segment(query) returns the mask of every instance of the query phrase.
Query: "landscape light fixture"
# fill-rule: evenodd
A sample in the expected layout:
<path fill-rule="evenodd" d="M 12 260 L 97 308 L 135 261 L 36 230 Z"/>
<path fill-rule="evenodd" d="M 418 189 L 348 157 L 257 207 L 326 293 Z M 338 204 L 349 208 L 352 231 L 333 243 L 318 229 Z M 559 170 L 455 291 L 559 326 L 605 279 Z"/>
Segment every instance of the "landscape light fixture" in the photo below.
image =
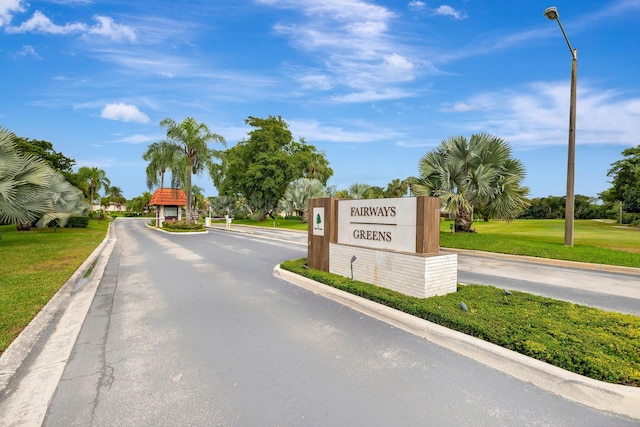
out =
<path fill-rule="evenodd" d="M 544 15 L 547 19 L 557 21 L 572 56 L 572 67 L 570 97 L 569 131 L 568 144 L 567 176 L 566 197 L 564 245 L 570 247 L 574 246 L 574 212 L 575 208 L 574 193 L 575 157 L 575 140 L 576 108 L 577 74 L 577 50 L 572 47 L 559 19 L 559 14 L 556 7 L 549 7 L 544 11 Z"/>
<path fill-rule="evenodd" d="M 351 280 L 353 280 L 353 264 L 356 260 L 357 259 L 355 255 L 354 254 L 351 258 L 350 262 L 351 270 Z"/>

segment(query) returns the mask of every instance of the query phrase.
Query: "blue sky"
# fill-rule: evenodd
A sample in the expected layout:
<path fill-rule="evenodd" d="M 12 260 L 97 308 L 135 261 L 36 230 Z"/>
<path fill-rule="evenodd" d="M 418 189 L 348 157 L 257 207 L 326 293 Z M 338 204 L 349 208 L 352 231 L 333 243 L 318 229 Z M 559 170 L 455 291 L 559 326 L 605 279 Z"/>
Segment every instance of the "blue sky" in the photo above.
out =
<path fill-rule="evenodd" d="M 55 149 L 76 160 L 78 166 L 98 166 L 131 199 L 146 190 L 143 154 L 149 144 L 166 136 L 158 123 L 167 116 L 179 122 L 190 115 L 227 139 L 228 147 L 247 137 L 246 117 L 280 115 L 286 120 L 296 139 L 301 137 L 324 152 L 335 172 L 329 183 L 342 190 L 357 182 L 385 187 L 392 179 L 416 175 L 418 160 L 449 136 L 488 132 L 509 141 L 515 157 L 524 162 L 531 198 L 565 194 L 571 55 L 557 23 L 542 16 L 546 6 L 556 6 L 571 44 L 578 50 L 578 100 L 577 104 L 576 193 L 593 196 L 609 187 L 606 172 L 624 149 L 640 144 L 640 0 L 559 0 L 547 3 L 536 0 L 419 0 L 147 0 L 143 1 L 105 0 L 0 0 L 0 125 L 20 136 L 51 141 Z M 209 197 L 217 192 L 206 175 L 195 181 Z"/>

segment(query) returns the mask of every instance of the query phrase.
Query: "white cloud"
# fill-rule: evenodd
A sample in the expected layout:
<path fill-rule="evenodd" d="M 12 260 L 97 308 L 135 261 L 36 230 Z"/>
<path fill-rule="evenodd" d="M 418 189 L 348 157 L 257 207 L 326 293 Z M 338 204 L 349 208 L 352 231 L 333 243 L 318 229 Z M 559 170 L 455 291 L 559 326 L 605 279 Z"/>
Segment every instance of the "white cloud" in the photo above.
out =
<path fill-rule="evenodd" d="M 435 9 L 434 13 L 437 15 L 448 16 L 452 17 L 457 20 L 461 20 L 466 18 L 466 14 L 459 11 L 458 11 L 452 7 L 447 5 L 442 5 Z"/>
<path fill-rule="evenodd" d="M 352 122 L 344 126 L 323 124 L 313 120 L 291 120 L 288 123 L 293 134 L 313 143 L 317 141 L 341 143 L 369 143 L 378 141 L 399 140 L 404 139 L 406 136 L 396 130 L 381 128 L 371 123 Z M 345 131 L 345 126 L 349 129 Z"/>
<path fill-rule="evenodd" d="M 538 82 L 516 90 L 508 90 L 479 94 L 462 101 L 444 105 L 441 111 L 453 113 L 470 113 L 467 119 L 456 118 L 457 126 L 462 126 L 468 131 L 484 131 L 497 134 L 515 144 L 536 146 L 543 145 L 565 145 L 568 137 L 569 88 L 566 83 L 546 83 Z M 640 132 L 640 98 L 624 98 L 622 93 L 612 90 L 604 90 L 582 83 L 578 89 L 576 129 L 576 144 L 601 144 L 634 145 Z"/>
<path fill-rule="evenodd" d="M 139 134 L 134 134 L 126 137 L 121 138 L 116 142 L 121 142 L 131 144 L 149 143 L 155 141 L 163 139 L 163 136 L 154 135 L 156 136 Z"/>
<path fill-rule="evenodd" d="M 466 13 L 459 11 L 452 7 L 448 5 L 441 5 L 434 9 L 429 7 L 425 2 L 417 0 L 413 0 L 408 4 L 408 8 L 412 11 L 416 12 L 434 14 L 432 15 L 448 16 L 453 18 L 457 20 L 461 20 L 467 18 Z"/>
<path fill-rule="evenodd" d="M 410 48 L 394 40 L 390 27 L 396 15 L 389 9 L 360 0 L 327 0 L 320 2 L 313 0 L 257 0 L 258 3 L 275 7 L 297 10 L 306 18 L 306 22 L 288 23 L 279 23 L 273 26 L 275 32 L 289 37 L 293 46 L 322 59 L 316 66 L 293 74 L 303 89 L 337 90 L 344 89 L 347 95 L 334 95 L 330 98 L 335 102 L 365 102 L 406 97 L 408 93 L 395 86 L 415 79 L 417 63 L 408 53 Z"/>
<path fill-rule="evenodd" d="M 421 11 L 426 9 L 427 7 L 426 3 L 416 0 L 411 0 L 413 1 L 409 2 L 408 7 L 410 10 L 417 11 Z"/>
<path fill-rule="evenodd" d="M 362 91 L 358 92 L 353 92 L 343 95 L 335 95 L 331 97 L 332 101 L 340 103 L 356 103 L 376 101 L 395 100 L 402 99 L 415 96 L 415 93 L 410 92 L 395 88 L 384 88 L 379 90 Z"/>
<path fill-rule="evenodd" d="M 143 123 L 147 123 L 151 120 L 147 115 L 142 112 L 134 105 L 130 105 L 123 103 L 116 103 L 112 104 L 107 104 L 103 109 L 100 117 L 112 120 L 118 120 L 126 122 L 133 121 Z"/>
<path fill-rule="evenodd" d="M 125 25 L 115 23 L 112 18 L 104 16 L 95 16 L 94 19 L 98 22 L 95 26 L 87 28 L 87 34 L 103 36 L 109 38 L 114 41 L 120 41 L 127 40 L 133 42 L 136 40 L 136 34 L 131 28 Z"/>
<path fill-rule="evenodd" d="M 12 17 L 14 13 L 24 12 L 25 8 L 22 0 L 0 0 L 0 28 L 11 23 Z"/>
<path fill-rule="evenodd" d="M 54 23 L 45 15 L 41 11 L 36 11 L 30 19 L 15 27 L 7 27 L 7 33 L 26 33 L 30 32 L 60 35 L 73 34 L 77 33 L 84 35 L 96 35 L 108 38 L 115 41 L 129 40 L 133 42 L 136 38 L 135 32 L 129 27 L 114 22 L 111 17 L 101 16 L 95 16 L 94 18 L 98 23 L 93 26 L 89 26 L 83 23 L 75 22 L 62 25 L 58 25 Z"/>
<path fill-rule="evenodd" d="M 11 55 L 15 58 L 32 57 L 38 59 L 42 59 L 42 58 L 32 46 L 28 45 L 24 45 L 21 50 Z"/>

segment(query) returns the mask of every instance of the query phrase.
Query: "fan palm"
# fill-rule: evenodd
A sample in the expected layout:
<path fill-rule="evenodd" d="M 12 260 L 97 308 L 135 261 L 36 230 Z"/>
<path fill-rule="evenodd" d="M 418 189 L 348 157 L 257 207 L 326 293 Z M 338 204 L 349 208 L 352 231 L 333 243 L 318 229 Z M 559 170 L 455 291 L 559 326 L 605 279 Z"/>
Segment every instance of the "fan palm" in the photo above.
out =
<path fill-rule="evenodd" d="M 521 162 L 511 157 L 510 147 L 503 139 L 487 134 L 473 134 L 469 140 L 462 136 L 454 137 L 445 140 L 434 150 L 425 154 L 419 162 L 419 177 L 413 178 L 411 186 L 413 194 L 440 197 L 446 210 L 456 215 L 455 226 L 457 231 L 472 231 L 474 212 L 480 213 L 485 219 L 494 218 L 509 220 L 514 219 L 522 213 L 530 203 L 527 198 L 528 188 L 520 185 L 526 173 Z"/>
<path fill-rule="evenodd" d="M 38 213 L 43 212 L 47 207 L 46 195 L 54 174 L 53 170 L 39 157 L 32 155 L 25 155 L 18 153 L 15 147 L 15 135 L 4 128 L 0 128 L 0 221 L 10 223 L 32 222 L 36 217 Z"/>
<path fill-rule="evenodd" d="M 81 190 L 78 189 L 65 180 L 63 176 L 58 173 L 54 173 L 46 197 L 47 207 L 42 214 L 41 218 L 35 225 L 39 227 L 46 227 L 50 222 L 56 220 L 59 227 L 64 227 L 70 217 L 82 215 L 88 207 L 84 200 L 84 196 Z"/>
<path fill-rule="evenodd" d="M 309 200 L 313 198 L 326 197 L 327 194 L 322 184 L 318 179 L 300 178 L 290 183 L 286 190 L 283 198 L 279 203 L 279 208 L 287 213 L 302 213 L 302 223 L 308 223 L 308 208 Z"/>

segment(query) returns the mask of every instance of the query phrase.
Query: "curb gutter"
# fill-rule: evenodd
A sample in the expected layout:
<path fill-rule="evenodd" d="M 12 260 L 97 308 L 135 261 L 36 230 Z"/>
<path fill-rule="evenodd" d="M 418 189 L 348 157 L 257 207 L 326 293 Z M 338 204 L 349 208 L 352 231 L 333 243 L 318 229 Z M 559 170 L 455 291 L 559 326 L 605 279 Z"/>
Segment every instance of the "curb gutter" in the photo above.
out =
<path fill-rule="evenodd" d="M 607 383 L 579 375 L 504 348 L 416 317 L 301 276 L 281 268 L 278 264 L 273 271 L 274 276 L 308 290 L 316 294 L 335 301 L 362 313 L 463 355 L 519 379 L 535 385 L 572 401 L 601 411 L 640 421 L 640 388 Z"/>

